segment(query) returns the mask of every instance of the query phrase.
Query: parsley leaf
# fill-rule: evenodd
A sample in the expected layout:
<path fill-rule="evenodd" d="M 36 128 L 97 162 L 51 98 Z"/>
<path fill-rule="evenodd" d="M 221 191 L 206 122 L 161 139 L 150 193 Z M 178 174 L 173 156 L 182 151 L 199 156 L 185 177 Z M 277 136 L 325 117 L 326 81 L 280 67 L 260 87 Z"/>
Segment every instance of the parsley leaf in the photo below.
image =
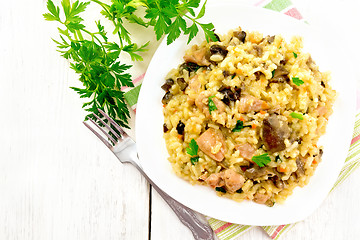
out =
<path fill-rule="evenodd" d="M 211 112 L 218 109 L 212 99 L 216 96 L 211 96 L 208 98 L 208 102 L 209 112 L 211 115 Z"/>
<path fill-rule="evenodd" d="M 193 25 L 185 30 L 185 34 L 188 35 L 189 35 L 188 40 L 188 42 L 186 43 L 188 43 L 195 37 L 198 32 L 198 28 L 196 24 L 194 23 Z"/>
<path fill-rule="evenodd" d="M 297 58 L 298 55 L 294 52 L 293 51 L 294 58 Z"/>
<path fill-rule="evenodd" d="M 50 13 L 46 13 L 43 15 L 46 20 L 49 21 L 60 21 L 60 15 L 59 17 L 60 9 L 59 7 L 55 7 L 54 3 L 52 1 L 48 1 L 47 3 L 47 7 Z"/>
<path fill-rule="evenodd" d="M 188 43 L 195 37 L 199 30 L 198 26 L 201 27 L 207 40 L 211 40 L 215 41 L 216 37 L 213 31 L 214 27 L 212 23 L 205 24 L 197 21 L 204 16 L 206 1 L 204 3 L 197 16 L 196 15 L 194 9 L 195 8 L 199 7 L 200 1 L 198 0 L 185 0 L 181 1 L 177 0 L 144 0 L 146 9 L 144 19 L 149 21 L 144 23 L 153 26 L 158 40 L 164 35 L 167 35 L 167 44 L 171 43 L 180 36 L 181 32 L 188 36 Z M 189 27 L 185 19 L 185 18 L 189 20 Z"/>
<path fill-rule="evenodd" d="M 199 157 L 197 156 L 195 157 L 191 157 L 190 160 L 192 164 L 192 165 L 196 165 L 194 164 L 199 161 Z"/>
<path fill-rule="evenodd" d="M 292 77 L 292 80 L 295 85 L 299 86 L 303 84 L 304 84 L 304 80 L 303 82 L 300 78 L 296 77 Z"/>
<path fill-rule="evenodd" d="M 237 120 L 237 122 L 234 128 L 233 130 L 232 128 L 232 132 L 240 132 L 243 128 L 247 127 L 251 127 L 251 125 L 244 126 L 243 123 L 243 121 L 239 120 Z"/>
<path fill-rule="evenodd" d="M 271 162 L 271 160 L 268 154 L 269 153 L 266 153 L 261 155 L 255 156 L 252 157 L 252 161 L 254 161 L 259 167 L 263 167 L 267 164 Z"/>
<path fill-rule="evenodd" d="M 191 156 L 190 160 L 193 166 L 196 162 L 198 162 L 199 158 L 197 155 L 198 155 L 198 146 L 195 140 L 193 139 L 192 139 L 189 144 L 189 146 L 190 147 L 186 148 L 186 152 Z"/>
<path fill-rule="evenodd" d="M 196 156 L 198 153 L 198 146 L 195 140 L 193 139 L 192 139 L 189 144 L 189 148 L 186 148 L 186 152 L 191 156 Z"/>
<path fill-rule="evenodd" d="M 303 115 L 301 113 L 297 113 L 294 112 L 290 113 L 290 115 L 292 118 L 296 118 L 302 120 L 303 120 Z"/>

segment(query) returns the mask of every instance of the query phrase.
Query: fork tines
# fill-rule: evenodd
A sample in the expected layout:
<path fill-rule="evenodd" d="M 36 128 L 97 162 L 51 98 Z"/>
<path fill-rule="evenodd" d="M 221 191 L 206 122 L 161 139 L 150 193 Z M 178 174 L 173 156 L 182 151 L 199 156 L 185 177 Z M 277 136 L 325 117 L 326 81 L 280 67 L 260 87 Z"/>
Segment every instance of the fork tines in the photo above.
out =
<path fill-rule="evenodd" d="M 109 121 L 110 121 L 111 124 L 119 131 L 122 136 L 128 136 L 126 132 L 111 118 L 103 111 L 100 109 L 98 109 L 99 112 Z"/>
<path fill-rule="evenodd" d="M 114 138 L 109 132 L 105 131 L 103 127 L 102 127 L 97 123 L 93 120 L 89 118 L 89 119 L 96 127 L 100 129 L 100 130 L 111 142 L 114 145 L 120 140 L 128 136 L 124 130 L 111 118 L 103 111 L 100 109 L 97 110 L 109 121 L 109 124 L 105 123 L 99 116 L 93 113 L 93 116 L 111 132 L 117 139 Z M 85 122 L 83 122 L 85 126 L 91 130 L 108 148 L 112 148 L 112 146 L 103 136 L 93 129 L 90 125 Z M 112 124 L 114 128 L 120 132 L 121 136 L 111 127 Z"/>

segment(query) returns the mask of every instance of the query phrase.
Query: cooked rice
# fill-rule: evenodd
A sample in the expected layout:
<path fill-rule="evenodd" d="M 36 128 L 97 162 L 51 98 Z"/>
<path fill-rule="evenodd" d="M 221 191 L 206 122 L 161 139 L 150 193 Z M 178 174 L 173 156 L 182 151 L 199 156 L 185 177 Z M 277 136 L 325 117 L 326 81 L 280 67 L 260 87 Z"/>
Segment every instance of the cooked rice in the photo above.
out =
<path fill-rule="evenodd" d="M 210 175 L 223 172 L 227 169 L 231 169 L 244 178 L 244 184 L 235 192 L 225 185 L 216 188 L 218 194 L 238 201 L 246 199 L 271 206 L 275 203 L 282 203 L 292 192 L 295 187 L 306 185 L 321 160 L 322 150 L 317 144 L 319 137 L 324 134 L 328 119 L 332 112 L 332 107 L 336 93 L 329 85 L 330 75 L 326 72 L 320 72 L 317 66 L 312 60 L 310 54 L 301 52 L 303 46 L 301 37 L 293 37 L 288 44 L 281 35 L 263 37 L 260 32 L 246 32 L 244 43 L 235 35 L 242 31 L 239 27 L 220 37 L 220 42 L 203 42 L 200 46 L 195 45 L 185 53 L 187 61 L 199 62 L 199 59 L 188 60 L 192 56 L 198 54 L 199 50 L 206 49 L 203 61 L 208 61 L 211 65 L 201 67 L 195 71 L 188 71 L 183 65 L 170 71 L 166 79 L 172 79 L 174 83 L 169 90 L 170 100 L 166 101 L 163 108 L 165 127 L 164 134 L 170 162 L 176 174 L 193 184 L 208 185 Z M 198 162 L 191 162 L 192 157 L 186 151 L 192 139 L 196 140 L 209 128 L 220 131 L 225 140 L 225 152 L 223 161 L 217 161 L 199 149 L 198 154 Z M 287 147 L 279 151 L 269 151 L 264 143 L 263 135 L 264 119 L 268 119 L 272 116 L 288 126 L 291 134 L 282 142 Z M 233 93 L 241 88 L 241 98 L 251 95 L 255 99 L 265 101 L 270 109 L 243 111 L 240 99 L 231 101 L 220 110 L 211 111 L 211 115 L 207 114 L 210 95 L 214 101 L 225 102 L 223 89 L 230 89 Z M 248 144 L 255 149 L 254 157 L 268 152 L 271 161 L 265 167 L 259 168 L 250 159 L 245 159 L 238 146 Z M 228 51 L 225 58 L 219 54 L 212 54 L 208 51 L 212 45 L 221 46 Z M 280 65 L 289 73 L 277 82 L 274 78 L 274 72 Z M 258 171 L 265 169 L 270 173 L 249 178 L 246 171 L 252 168 Z M 217 154 L 223 145 L 218 140 L 211 150 L 213 154 Z M 240 119 L 245 127 L 239 132 L 232 131 Z M 188 85 L 183 92 L 177 81 L 181 77 Z M 177 127 L 180 121 L 185 125 L 183 134 L 179 134 Z M 203 108 L 194 103 L 201 95 L 206 96 L 202 100 Z M 293 78 L 302 80 L 303 84 L 295 86 Z M 302 114 L 303 120 L 291 116 L 292 113 Z"/>

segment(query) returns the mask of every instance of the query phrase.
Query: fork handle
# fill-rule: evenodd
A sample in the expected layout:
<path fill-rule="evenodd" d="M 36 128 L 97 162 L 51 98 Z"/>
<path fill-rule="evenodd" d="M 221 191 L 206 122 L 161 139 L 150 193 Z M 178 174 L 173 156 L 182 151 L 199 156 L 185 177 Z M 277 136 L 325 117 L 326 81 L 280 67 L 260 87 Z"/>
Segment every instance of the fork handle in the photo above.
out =
<path fill-rule="evenodd" d="M 140 166 L 135 163 L 133 164 L 140 172 L 152 186 L 160 195 L 172 209 L 184 225 L 189 228 L 193 235 L 196 240 L 212 240 L 216 239 L 213 231 L 211 227 L 206 223 L 200 220 L 196 212 L 180 203 L 161 190 L 146 174 Z"/>

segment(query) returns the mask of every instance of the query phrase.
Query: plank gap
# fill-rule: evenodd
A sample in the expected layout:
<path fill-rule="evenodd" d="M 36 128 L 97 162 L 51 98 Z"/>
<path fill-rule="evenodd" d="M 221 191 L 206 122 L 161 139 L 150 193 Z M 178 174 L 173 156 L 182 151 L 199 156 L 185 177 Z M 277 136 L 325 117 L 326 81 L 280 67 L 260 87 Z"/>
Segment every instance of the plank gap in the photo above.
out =
<path fill-rule="evenodd" d="M 149 183 L 149 213 L 148 217 L 149 215 L 148 224 L 148 240 L 151 240 L 151 226 L 152 210 L 152 187 Z"/>

